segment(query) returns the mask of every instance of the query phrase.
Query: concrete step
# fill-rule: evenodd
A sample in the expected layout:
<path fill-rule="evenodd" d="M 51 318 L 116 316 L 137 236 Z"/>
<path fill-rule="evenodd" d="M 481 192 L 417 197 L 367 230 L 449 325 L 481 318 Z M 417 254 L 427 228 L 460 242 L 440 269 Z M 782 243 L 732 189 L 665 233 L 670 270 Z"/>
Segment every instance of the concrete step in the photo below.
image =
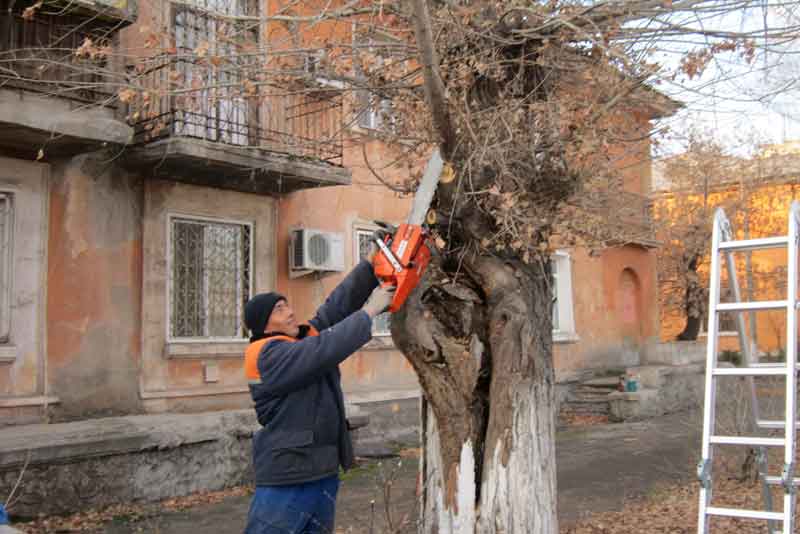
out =
<path fill-rule="evenodd" d="M 568 402 L 582 402 L 586 403 L 597 402 L 601 403 L 604 402 L 608 402 L 609 399 L 608 394 L 597 394 L 593 395 L 589 394 L 580 394 L 572 395 L 568 400 Z"/>
<path fill-rule="evenodd" d="M 574 389 L 574 394 L 604 395 L 617 391 L 616 387 L 614 388 L 610 388 L 588 387 L 579 386 Z"/>
<path fill-rule="evenodd" d="M 603 377 L 581 382 L 578 387 L 594 388 L 605 389 L 609 389 L 615 390 L 619 381 L 619 377 L 615 376 L 609 377 Z"/>
<path fill-rule="evenodd" d="M 608 415 L 610 412 L 610 408 L 608 403 L 589 402 L 586 403 L 574 402 L 563 403 L 560 412 L 561 415 L 569 414 L 582 415 Z"/>
<path fill-rule="evenodd" d="M 608 410 L 608 398 L 602 397 L 604 398 L 597 397 L 599 398 L 575 398 L 569 399 L 561 405 L 563 406 L 561 407 L 578 410 Z"/>

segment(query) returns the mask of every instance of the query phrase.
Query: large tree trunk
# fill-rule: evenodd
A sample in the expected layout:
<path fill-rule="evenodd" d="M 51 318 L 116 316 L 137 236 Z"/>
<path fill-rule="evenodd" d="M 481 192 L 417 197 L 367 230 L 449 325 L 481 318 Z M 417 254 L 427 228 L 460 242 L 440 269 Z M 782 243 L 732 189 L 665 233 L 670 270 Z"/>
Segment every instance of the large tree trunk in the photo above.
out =
<path fill-rule="evenodd" d="M 551 360 L 551 299 L 548 262 L 531 265 L 486 257 L 464 259 L 457 284 L 436 264 L 392 323 L 395 340 L 414 366 L 425 392 L 422 513 L 421 533 L 456 533 L 553 534 L 557 533 L 556 500 L 554 372 Z"/>

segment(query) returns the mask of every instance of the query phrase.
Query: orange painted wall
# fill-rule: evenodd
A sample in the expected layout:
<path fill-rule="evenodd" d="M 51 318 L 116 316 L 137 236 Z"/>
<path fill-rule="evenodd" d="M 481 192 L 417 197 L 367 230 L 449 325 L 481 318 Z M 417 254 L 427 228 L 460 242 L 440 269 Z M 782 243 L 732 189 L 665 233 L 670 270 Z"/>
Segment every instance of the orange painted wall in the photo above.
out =
<path fill-rule="evenodd" d="M 580 249 L 571 251 L 573 294 L 573 304 L 577 341 L 554 342 L 554 353 L 557 378 L 565 380 L 587 369 L 615 368 L 639 364 L 649 344 L 655 342 L 658 331 L 658 316 L 657 285 L 654 250 L 635 246 L 627 246 L 605 250 L 596 256 L 588 254 L 586 250 Z M 635 281 L 635 288 L 626 291 L 626 284 L 632 277 Z"/>
<path fill-rule="evenodd" d="M 53 164 L 50 203 L 47 291 L 47 355 L 50 392 L 62 400 L 56 415 L 67 417 L 80 417 L 112 413 L 131 413 L 139 410 L 138 387 L 140 345 L 142 240 L 141 235 L 141 181 L 108 164 L 106 155 L 84 155 Z"/>

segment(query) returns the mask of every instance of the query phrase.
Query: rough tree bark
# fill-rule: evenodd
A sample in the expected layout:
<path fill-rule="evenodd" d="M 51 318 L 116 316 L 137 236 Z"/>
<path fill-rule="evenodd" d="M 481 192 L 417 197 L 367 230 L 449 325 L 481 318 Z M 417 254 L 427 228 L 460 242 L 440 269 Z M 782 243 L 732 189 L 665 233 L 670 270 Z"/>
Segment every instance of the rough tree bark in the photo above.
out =
<path fill-rule="evenodd" d="M 425 393 L 422 516 L 421 533 L 556 533 L 554 377 L 551 359 L 550 287 L 548 270 L 488 257 L 477 257 L 463 261 L 461 282 L 452 282 L 440 265 L 432 266 L 430 274 L 393 321 L 393 338 L 415 368 Z"/>

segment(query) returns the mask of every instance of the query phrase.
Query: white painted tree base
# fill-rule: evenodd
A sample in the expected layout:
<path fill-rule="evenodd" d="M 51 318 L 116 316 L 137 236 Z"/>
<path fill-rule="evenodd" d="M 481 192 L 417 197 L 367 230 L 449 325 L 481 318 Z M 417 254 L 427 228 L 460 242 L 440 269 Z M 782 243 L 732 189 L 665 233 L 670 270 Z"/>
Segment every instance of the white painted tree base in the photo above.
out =
<path fill-rule="evenodd" d="M 484 453 L 483 477 L 479 505 L 475 506 L 476 498 L 473 445 L 470 441 L 463 443 L 457 473 L 456 507 L 448 508 L 445 488 L 438 430 L 434 415 L 428 404 L 423 402 L 426 426 L 423 430 L 423 456 L 421 466 L 423 485 L 420 505 L 422 512 L 419 534 L 558 534 L 556 507 L 555 420 L 545 395 L 537 395 L 532 387 L 517 387 L 511 392 L 515 413 L 511 439 L 513 444 L 506 465 L 502 464 L 502 443 L 498 442 L 491 454 Z"/>

